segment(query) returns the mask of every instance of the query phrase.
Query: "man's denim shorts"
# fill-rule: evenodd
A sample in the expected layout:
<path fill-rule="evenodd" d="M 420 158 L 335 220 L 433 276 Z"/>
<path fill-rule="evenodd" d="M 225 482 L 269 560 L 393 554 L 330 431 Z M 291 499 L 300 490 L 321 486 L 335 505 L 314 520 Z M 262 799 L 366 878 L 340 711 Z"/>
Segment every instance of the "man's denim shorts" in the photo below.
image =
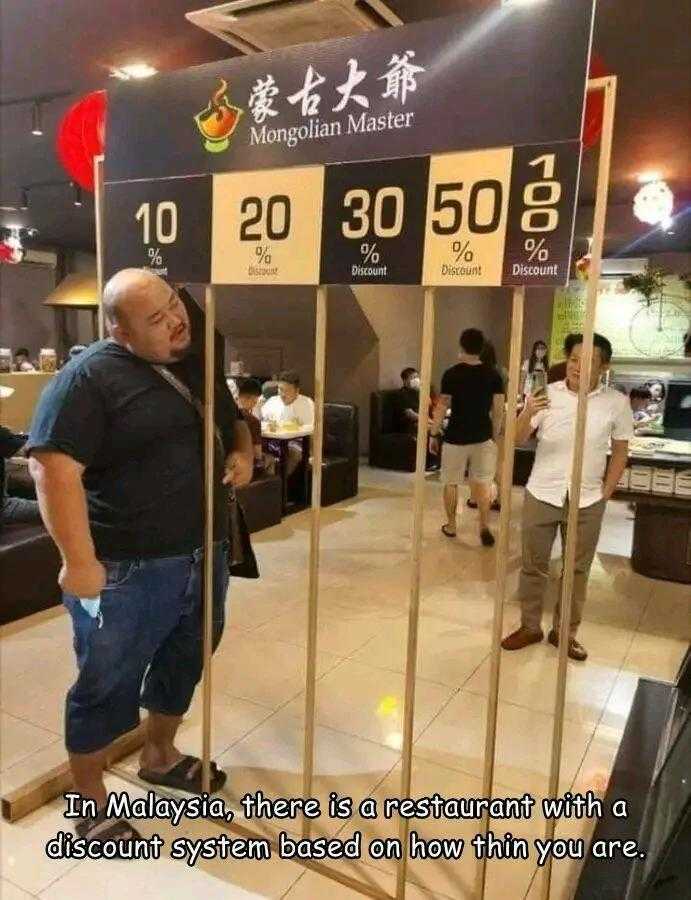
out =
<path fill-rule="evenodd" d="M 66 593 L 62 599 L 72 618 L 78 669 L 78 678 L 67 694 L 65 724 L 67 750 L 73 753 L 89 753 L 105 748 L 115 739 L 139 725 L 140 707 L 172 716 L 181 716 L 187 711 L 203 669 L 203 553 L 201 549 L 184 556 L 111 562 L 103 561 L 107 572 L 107 581 L 99 600 L 85 601 Z M 214 544 L 213 648 L 218 647 L 224 626 L 224 605 L 228 584 L 225 541 Z"/>

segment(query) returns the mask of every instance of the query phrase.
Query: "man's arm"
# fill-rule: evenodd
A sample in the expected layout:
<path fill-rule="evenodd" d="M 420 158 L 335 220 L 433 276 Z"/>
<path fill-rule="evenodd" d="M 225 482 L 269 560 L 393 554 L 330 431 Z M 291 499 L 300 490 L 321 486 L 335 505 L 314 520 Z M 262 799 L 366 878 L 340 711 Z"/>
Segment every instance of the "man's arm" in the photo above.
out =
<path fill-rule="evenodd" d="M 496 442 L 500 437 L 502 429 L 504 417 L 504 413 L 505 397 L 503 393 L 493 395 L 491 415 L 493 434 L 493 440 Z"/>
<path fill-rule="evenodd" d="M 252 478 L 254 453 L 251 434 L 248 426 L 242 418 L 237 418 L 234 424 L 233 448 L 226 458 L 225 465 L 225 475 L 223 479 L 223 484 L 231 484 L 236 487 L 241 487 L 250 483 Z"/>
<path fill-rule="evenodd" d="M 617 484 L 628 462 L 628 440 L 612 440 L 611 456 L 606 476 L 603 485 L 603 499 L 609 500 L 614 492 Z"/>
<path fill-rule="evenodd" d="M 516 425 L 515 443 L 518 445 L 525 443 L 530 437 L 535 429 L 532 422 L 533 418 L 540 412 L 547 409 L 549 405 L 547 394 L 540 392 L 537 394 L 530 394 L 526 396 L 525 404 L 523 409 L 517 418 Z"/>
<path fill-rule="evenodd" d="M 83 598 L 98 597 L 106 581 L 104 566 L 97 560 L 89 526 L 85 491 L 82 482 L 83 465 L 64 453 L 37 450 L 32 452 L 29 462 L 29 470 L 35 482 L 40 511 L 45 526 L 57 545 L 61 555 L 63 564 L 59 577 L 60 586 L 67 592 Z"/>

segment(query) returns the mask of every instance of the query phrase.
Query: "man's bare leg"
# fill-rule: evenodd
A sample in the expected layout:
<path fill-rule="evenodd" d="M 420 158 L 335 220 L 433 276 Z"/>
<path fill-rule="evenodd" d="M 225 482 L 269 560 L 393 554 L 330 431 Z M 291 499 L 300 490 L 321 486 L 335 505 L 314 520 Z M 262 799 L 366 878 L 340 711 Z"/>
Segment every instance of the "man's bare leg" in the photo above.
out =
<path fill-rule="evenodd" d="M 106 805 L 107 794 L 103 779 L 103 773 L 105 768 L 107 751 L 107 747 L 98 751 L 82 754 L 69 753 L 69 761 L 74 783 L 74 790 L 84 798 L 94 800 L 99 810 Z"/>
<path fill-rule="evenodd" d="M 149 712 L 147 720 L 147 727 L 146 740 L 140 755 L 140 767 L 149 771 L 166 772 L 172 768 L 183 758 L 183 754 L 174 747 L 174 740 L 182 719 L 180 716 L 171 716 L 153 712 Z"/>
<path fill-rule="evenodd" d="M 484 546 L 491 546 L 495 543 L 488 526 L 491 502 L 491 494 L 492 484 L 483 482 L 471 481 L 471 496 L 477 505 L 479 517 L 480 535 L 482 542 Z"/>
<path fill-rule="evenodd" d="M 445 484 L 443 491 L 443 499 L 445 511 L 447 519 L 445 527 L 447 531 L 456 533 L 456 523 L 458 496 L 458 486 L 455 484 Z"/>
<path fill-rule="evenodd" d="M 287 477 L 290 477 L 297 469 L 302 460 L 302 448 L 289 445 L 286 458 L 286 467 Z"/>

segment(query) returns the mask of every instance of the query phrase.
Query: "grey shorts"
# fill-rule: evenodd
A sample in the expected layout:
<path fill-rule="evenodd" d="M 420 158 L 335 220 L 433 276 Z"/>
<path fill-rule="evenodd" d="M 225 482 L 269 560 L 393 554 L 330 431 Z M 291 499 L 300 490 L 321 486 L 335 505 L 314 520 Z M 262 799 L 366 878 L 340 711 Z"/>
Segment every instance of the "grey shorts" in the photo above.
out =
<path fill-rule="evenodd" d="M 492 439 L 480 443 L 462 445 L 443 443 L 440 475 L 442 484 L 460 484 L 464 482 L 466 470 L 469 463 L 469 480 L 483 483 L 492 483 L 495 477 L 497 457 L 497 446 Z"/>

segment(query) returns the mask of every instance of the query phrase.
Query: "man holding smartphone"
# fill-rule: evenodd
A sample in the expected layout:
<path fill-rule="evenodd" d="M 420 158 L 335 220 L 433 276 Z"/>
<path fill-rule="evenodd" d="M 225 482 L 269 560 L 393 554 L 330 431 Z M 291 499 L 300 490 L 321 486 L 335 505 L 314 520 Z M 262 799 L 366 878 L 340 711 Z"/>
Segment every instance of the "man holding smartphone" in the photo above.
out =
<path fill-rule="evenodd" d="M 582 335 L 572 335 L 571 349 L 566 364 L 566 379 L 547 386 L 543 384 L 526 398 L 526 404 L 517 421 L 516 443 L 524 443 L 534 432 L 538 442 L 534 465 L 526 489 L 523 510 L 523 543 L 519 598 L 521 605 L 521 627 L 501 641 L 505 650 L 518 650 L 544 639 L 541 624 L 544 597 L 548 582 L 551 551 L 559 527 L 565 545 L 568 510 L 568 491 L 573 455 L 583 341 Z M 633 418 L 627 398 L 616 390 L 601 386 L 602 375 L 609 367 L 613 349 L 606 338 L 596 333 L 594 340 L 583 465 L 568 656 L 579 661 L 587 659 L 587 650 L 575 639 L 585 601 L 588 577 L 597 546 L 605 507 L 627 463 L 629 439 L 633 436 Z M 548 642 L 558 647 L 560 605 L 555 606 L 552 628 L 548 635 Z M 611 442 L 611 460 L 606 466 Z"/>

